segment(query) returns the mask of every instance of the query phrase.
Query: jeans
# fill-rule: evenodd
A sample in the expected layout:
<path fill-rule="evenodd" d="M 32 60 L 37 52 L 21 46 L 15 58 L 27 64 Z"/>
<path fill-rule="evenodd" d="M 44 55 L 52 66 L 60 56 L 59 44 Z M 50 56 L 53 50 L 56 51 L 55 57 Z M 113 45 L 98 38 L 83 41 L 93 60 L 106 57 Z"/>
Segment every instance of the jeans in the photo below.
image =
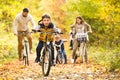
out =
<path fill-rule="evenodd" d="M 40 60 L 41 52 L 44 42 L 43 41 L 39 41 L 38 45 L 36 49 L 37 55 L 36 55 L 39 62 Z M 50 42 L 51 50 L 52 60 L 54 60 L 54 48 L 52 42 Z"/>

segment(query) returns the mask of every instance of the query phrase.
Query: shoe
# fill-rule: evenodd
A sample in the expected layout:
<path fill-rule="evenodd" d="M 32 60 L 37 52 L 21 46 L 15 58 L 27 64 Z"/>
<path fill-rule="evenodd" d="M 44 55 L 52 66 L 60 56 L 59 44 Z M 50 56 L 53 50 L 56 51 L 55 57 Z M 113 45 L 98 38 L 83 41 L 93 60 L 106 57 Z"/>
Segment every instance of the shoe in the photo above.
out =
<path fill-rule="evenodd" d="M 33 54 L 33 51 L 30 51 L 30 54 Z"/>
<path fill-rule="evenodd" d="M 23 57 L 21 57 L 23 56 L 19 57 L 19 61 L 23 61 Z"/>
<path fill-rule="evenodd" d="M 71 59 L 71 63 L 74 63 L 74 59 Z"/>
<path fill-rule="evenodd" d="M 55 66 L 56 64 L 54 60 L 52 62 L 52 66 Z"/>
<path fill-rule="evenodd" d="M 40 59 L 36 58 L 35 60 L 35 64 L 36 63 L 40 62 Z"/>
<path fill-rule="evenodd" d="M 73 50 L 72 46 L 70 49 L 71 50 Z"/>
<path fill-rule="evenodd" d="M 80 63 L 83 63 L 83 61 L 80 61 Z"/>
<path fill-rule="evenodd" d="M 19 58 L 19 61 L 23 61 L 23 58 Z"/>
<path fill-rule="evenodd" d="M 42 62 L 39 62 L 39 65 L 42 66 Z"/>

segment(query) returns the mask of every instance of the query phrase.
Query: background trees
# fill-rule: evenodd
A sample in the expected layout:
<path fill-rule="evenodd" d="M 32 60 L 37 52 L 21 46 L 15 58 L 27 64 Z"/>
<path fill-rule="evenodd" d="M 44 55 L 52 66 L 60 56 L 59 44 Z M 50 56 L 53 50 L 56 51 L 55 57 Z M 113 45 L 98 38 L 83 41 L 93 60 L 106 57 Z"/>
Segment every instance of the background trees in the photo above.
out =
<path fill-rule="evenodd" d="M 49 13 L 51 16 L 52 20 L 55 24 L 56 26 L 60 28 L 64 31 L 66 31 L 66 34 L 69 34 L 70 26 L 70 25 L 74 23 L 75 21 L 76 16 L 82 16 L 85 20 L 87 22 L 91 25 L 93 32 L 94 33 L 90 34 L 90 44 L 88 44 L 92 47 L 97 46 L 98 51 L 93 54 L 93 57 L 96 57 L 96 54 L 105 53 L 107 54 L 107 57 L 105 57 L 106 59 L 109 55 L 109 59 L 116 55 L 116 54 L 119 55 L 120 54 L 119 50 L 120 44 L 120 19 L 120 0 L 46 0 L 48 1 L 42 0 L 8 0 L 10 1 L 4 0 L 0 0 L 1 3 L 0 8 L 0 54 L 1 52 L 0 57 L 4 58 L 7 54 L 8 55 L 16 53 L 16 49 L 15 51 L 17 45 L 13 44 L 10 43 L 15 42 L 17 43 L 17 41 L 15 41 L 16 36 L 13 36 L 12 29 L 12 27 L 13 21 L 17 13 L 19 13 L 24 7 L 28 7 L 30 10 L 30 12 L 34 18 L 34 19 L 37 25 L 38 20 L 40 20 L 42 15 L 45 13 Z M 117 63 L 112 62 L 108 62 L 112 65 L 113 64 L 120 64 L 119 62 L 120 62 L 118 58 L 116 56 L 115 58 Z M 97 55 L 97 59 L 101 57 Z M 99 61 L 105 60 L 103 58 Z M 102 54 L 100 55 L 104 55 L 106 54 Z M 95 49 L 93 48 L 92 48 L 93 50 Z M 4 54 L 7 53 L 6 55 Z"/>

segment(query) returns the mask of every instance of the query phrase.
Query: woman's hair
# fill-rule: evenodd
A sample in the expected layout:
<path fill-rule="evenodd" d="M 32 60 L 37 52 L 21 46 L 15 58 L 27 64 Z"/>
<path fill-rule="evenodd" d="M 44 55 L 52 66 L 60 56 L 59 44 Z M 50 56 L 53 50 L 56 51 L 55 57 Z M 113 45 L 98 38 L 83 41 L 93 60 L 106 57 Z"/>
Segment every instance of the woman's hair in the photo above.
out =
<path fill-rule="evenodd" d="M 76 16 L 76 25 L 77 23 L 77 19 L 80 19 L 82 24 L 84 21 L 82 17 L 78 16 L 77 18 Z"/>

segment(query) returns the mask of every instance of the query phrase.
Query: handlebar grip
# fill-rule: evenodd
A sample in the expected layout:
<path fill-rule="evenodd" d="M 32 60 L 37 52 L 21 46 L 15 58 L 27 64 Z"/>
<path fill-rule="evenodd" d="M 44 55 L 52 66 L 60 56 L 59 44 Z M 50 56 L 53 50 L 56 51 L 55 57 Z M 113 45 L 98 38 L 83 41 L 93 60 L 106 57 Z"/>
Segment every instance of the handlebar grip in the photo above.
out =
<path fill-rule="evenodd" d="M 43 32 L 40 30 L 36 30 L 32 29 L 33 32 Z"/>
<path fill-rule="evenodd" d="M 37 30 L 37 32 L 43 32 L 41 30 Z"/>
<path fill-rule="evenodd" d="M 58 34 L 63 34 L 63 32 L 62 32 Z"/>
<path fill-rule="evenodd" d="M 33 32 L 36 32 L 36 30 L 32 29 Z"/>

